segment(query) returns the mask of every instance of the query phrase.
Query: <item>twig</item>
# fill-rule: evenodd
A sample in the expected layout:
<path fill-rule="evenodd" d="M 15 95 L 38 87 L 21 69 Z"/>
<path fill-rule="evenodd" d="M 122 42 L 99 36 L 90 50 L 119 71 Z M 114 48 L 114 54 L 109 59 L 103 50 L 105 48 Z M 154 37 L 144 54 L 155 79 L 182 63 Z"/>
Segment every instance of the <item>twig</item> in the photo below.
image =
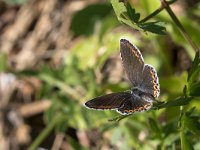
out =
<path fill-rule="evenodd" d="M 185 38 L 190 44 L 195 52 L 198 52 L 199 50 L 199 49 L 196 44 L 195 44 L 190 36 L 184 28 L 174 13 L 171 9 L 168 3 L 168 2 L 165 1 L 167 0 L 161 0 L 161 4 L 166 10 L 170 16 L 181 32 Z"/>
<path fill-rule="evenodd" d="M 43 112 L 49 108 L 51 104 L 51 101 L 49 100 L 40 100 L 38 101 L 39 100 L 35 101 L 35 102 L 23 105 L 22 106 L 18 108 L 18 112 L 19 112 L 21 116 L 25 117 L 29 117 Z"/>
<path fill-rule="evenodd" d="M 56 137 L 55 139 L 52 147 L 51 150 L 59 150 L 63 142 L 65 136 L 64 133 L 58 133 L 57 132 Z"/>
<path fill-rule="evenodd" d="M 162 5 L 161 4 L 160 8 L 159 8 L 149 15 L 143 19 L 138 22 L 141 23 L 142 23 L 147 21 L 155 16 L 159 13 L 164 9 L 165 9 L 166 6 Z M 172 0 L 174 1 L 167 2 L 169 6 L 170 5 L 173 4 L 176 0 Z"/>

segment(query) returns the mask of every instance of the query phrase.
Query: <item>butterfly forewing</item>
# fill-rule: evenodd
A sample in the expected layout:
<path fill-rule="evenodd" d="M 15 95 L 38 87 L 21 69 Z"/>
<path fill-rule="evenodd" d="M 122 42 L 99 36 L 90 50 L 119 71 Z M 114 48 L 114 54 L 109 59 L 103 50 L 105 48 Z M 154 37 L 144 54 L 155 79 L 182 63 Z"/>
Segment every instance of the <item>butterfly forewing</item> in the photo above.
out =
<path fill-rule="evenodd" d="M 107 109 L 115 109 L 121 107 L 126 100 L 130 99 L 131 95 L 130 93 L 126 92 L 121 92 L 117 93 L 113 93 L 97 97 L 85 103 L 85 106 L 89 108 L 98 109 L 106 110 Z"/>
<path fill-rule="evenodd" d="M 124 68 L 128 78 L 132 84 L 134 86 L 138 86 L 142 81 L 142 76 L 141 76 L 144 66 L 144 61 L 142 56 L 140 52 L 137 48 L 138 47 L 133 46 L 129 41 L 125 39 L 121 39 L 120 42 L 120 51 Z"/>

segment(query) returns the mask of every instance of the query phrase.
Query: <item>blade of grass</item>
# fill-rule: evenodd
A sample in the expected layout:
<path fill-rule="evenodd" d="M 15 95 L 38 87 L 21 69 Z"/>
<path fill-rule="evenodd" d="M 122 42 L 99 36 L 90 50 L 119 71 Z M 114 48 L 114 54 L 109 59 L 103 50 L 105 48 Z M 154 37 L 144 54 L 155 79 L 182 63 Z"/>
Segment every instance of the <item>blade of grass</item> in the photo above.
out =
<path fill-rule="evenodd" d="M 49 123 L 39 136 L 37 137 L 29 147 L 28 150 L 34 150 L 38 148 L 38 147 L 42 142 L 50 133 L 54 128 L 56 124 L 62 120 L 63 118 L 62 116 L 58 116 L 56 117 L 50 122 Z"/>

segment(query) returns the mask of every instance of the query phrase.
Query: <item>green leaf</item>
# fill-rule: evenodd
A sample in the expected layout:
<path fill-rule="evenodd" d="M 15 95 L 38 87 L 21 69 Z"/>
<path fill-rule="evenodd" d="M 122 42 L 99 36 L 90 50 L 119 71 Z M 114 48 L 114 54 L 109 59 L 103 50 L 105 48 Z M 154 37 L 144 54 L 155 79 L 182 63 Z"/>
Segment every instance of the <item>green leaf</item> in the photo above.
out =
<path fill-rule="evenodd" d="M 35 70 L 22 70 L 24 71 L 19 71 L 14 73 L 18 76 L 27 76 L 28 77 L 33 76 L 37 77 L 39 74 L 39 72 Z"/>
<path fill-rule="evenodd" d="M 200 78 L 199 80 L 200 66 L 200 57 L 199 57 L 200 55 L 198 51 L 195 56 L 194 61 L 193 60 L 192 66 L 188 74 L 188 78 L 187 80 L 188 82 L 187 95 L 194 96 L 200 96 L 200 80 L 199 82 Z"/>
<path fill-rule="evenodd" d="M 79 11 L 73 16 L 70 28 L 74 32 L 76 36 L 81 35 L 85 35 L 87 36 L 92 34 L 94 30 L 95 26 L 95 24 L 99 21 L 100 23 L 102 19 L 109 15 L 112 9 L 112 7 L 110 5 L 101 3 L 103 4 L 96 4 L 90 5 L 83 9 Z"/>
<path fill-rule="evenodd" d="M 124 24 L 129 26 L 136 30 L 141 31 L 143 30 L 139 27 L 138 26 L 138 25 L 134 23 L 129 19 L 123 19 L 122 17 L 121 22 L 124 23 Z M 124 12 L 123 15 L 125 14 Z"/>
<path fill-rule="evenodd" d="M 193 134 L 196 134 L 198 137 L 200 133 L 200 125 L 199 121 L 200 117 L 198 116 L 194 116 L 193 113 L 195 109 L 196 108 L 193 108 L 191 109 L 190 110 L 186 112 L 181 115 L 180 124 L 180 132 L 181 146 L 183 150 L 192 150 L 194 149 L 191 143 L 190 144 L 190 140 L 185 136 L 188 135 L 188 131 L 189 131 Z"/>
<path fill-rule="evenodd" d="M 181 136 L 180 135 L 181 143 L 181 149 L 184 150 L 193 150 L 194 149 L 192 145 L 189 141 L 188 138 L 187 138 L 185 133 L 184 132 L 183 130 L 180 134 Z"/>
<path fill-rule="evenodd" d="M 200 55 L 198 51 L 195 56 L 194 61 L 193 60 L 192 66 L 188 74 L 188 80 L 189 84 L 193 82 L 197 75 L 197 74 L 200 70 Z"/>
<path fill-rule="evenodd" d="M 127 10 L 123 2 L 119 2 L 119 0 L 111 0 L 111 3 L 115 13 L 119 21 L 121 21 L 121 14 L 124 14 L 122 13 L 127 12 Z"/>
<path fill-rule="evenodd" d="M 138 26 L 138 25 L 133 22 L 129 17 L 128 11 L 123 2 L 119 2 L 119 0 L 111 0 L 111 4 L 112 4 L 114 10 L 117 17 L 120 22 L 125 24 L 133 28 L 133 29 L 140 30 L 141 30 Z M 133 18 L 135 18 L 136 21 L 138 16 L 139 15 L 137 15 Z M 130 13 L 133 13 L 131 12 L 130 11 L 129 9 L 129 12 Z"/>
<path fill-rule="evenodd" d="M 111 3 L 115 12 L 116 15 L 119 21 L 133 28 L 134 29 L 141 31 L 148 31 L 152 33 L 163 35 L 167 34 L 165 33 L 166 29 L 163 25 L 163 23 L 159 22 L 154 22 L 142 23 L 138 23 L 138 22 L 140 18 L 140 14 L 138 13 L 136 13 L 135 9 L 133 9 L 129 3 L 125 6 L 123 2 L 119 2 L 119 0 L 111 0 Z"/>
<path fill-rule="evenodd" d="M 136 23 L 138 22 L 140 18 L 140 14 L 138 13 L 136 13 L 135 8 L 134 10 L 130 4 L 129 2 L 127 5 L 127 14 L 132 21 Z"/>
<path fill-rule="evenodd" d="M 154 103 L 153 108 L 154 109 L 158 109 L 170 107 L 181 106 L 186 105 L 194 98 L 192 97 L 185 98 L 181 97 L 175 100 L 172 100 L 168 102 L 165 103 L 161 102 Z"/>
<path fill-rule="evenodd" d="M 188 111 L 182 115 L 181 120 L 181 130 L 184 130 L 185 132 L 186 129 L 194 134 L 200 134 L 200 125 L 199 121 L 200 117 L 198 116 L 194 116 L 193 113 L 195 108 L 191 108 L 193 109 L 190 109 L 190 111 Z"/>
<path fill-rule="evenodd" d="M 149 124 L 152 130 L 155 134 L 157 138 L 161 139 L 161 131 L 159 127 L 158 128 L 158 124 L 154 119 L 150 118 L 149 119 Z"/>
<path fill-rule="evenodd" d="M 141 23 L 137 25 L 145 31 L 148 31 L 153 33 L 162 35 L 166 35 L 166 29 L 163 25 L 163 23 L 159 22 L 149 22 L 145 23 Z"/>
<path fill-rule="evenodd" d="M 200 96 L 200 82 L 197 82 L 192 84 L 190 86 L 190 96 Z"/>

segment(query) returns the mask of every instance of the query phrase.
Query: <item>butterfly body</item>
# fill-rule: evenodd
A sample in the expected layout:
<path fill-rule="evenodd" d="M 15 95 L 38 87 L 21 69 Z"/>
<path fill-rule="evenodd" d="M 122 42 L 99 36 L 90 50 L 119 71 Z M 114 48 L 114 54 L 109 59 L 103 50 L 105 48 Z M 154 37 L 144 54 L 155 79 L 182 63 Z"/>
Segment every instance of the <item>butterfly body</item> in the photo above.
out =
<path fill-rule="evenodd" d="M 137 97 L 139 99 L 149 102 L 153 102 L 155 99 L 152 95 L 145 92 L 137 88 L 133 88 L 131 92 L 132 96 L 133 97 Z"/>
<path fill-rule="evenodd" d="M 133 113 L 138 112 L 144 111 L 150 109 L 155 98 L 159 96 L 160 92 L 159 82 L 158 79 L 157 74 L 154 68 L 150 65 L 144 64 L 144 60 L 139 49 L 131 44 L 128 40 L 124 39 L 120 39 L 120 48 L 121 56 L 124 68 L 128 78 L 129 79 L 131 83 L 133 88 L 132 88 L 131 92 L 123 92 L 113 93 L 97 97 L 93 99 L 86 102 L 85 105 L 88 109 L 89 108 L 104 110 L 109 110 L 114 109 L 118 112 L 123 115 L 129 115 Z"/>

